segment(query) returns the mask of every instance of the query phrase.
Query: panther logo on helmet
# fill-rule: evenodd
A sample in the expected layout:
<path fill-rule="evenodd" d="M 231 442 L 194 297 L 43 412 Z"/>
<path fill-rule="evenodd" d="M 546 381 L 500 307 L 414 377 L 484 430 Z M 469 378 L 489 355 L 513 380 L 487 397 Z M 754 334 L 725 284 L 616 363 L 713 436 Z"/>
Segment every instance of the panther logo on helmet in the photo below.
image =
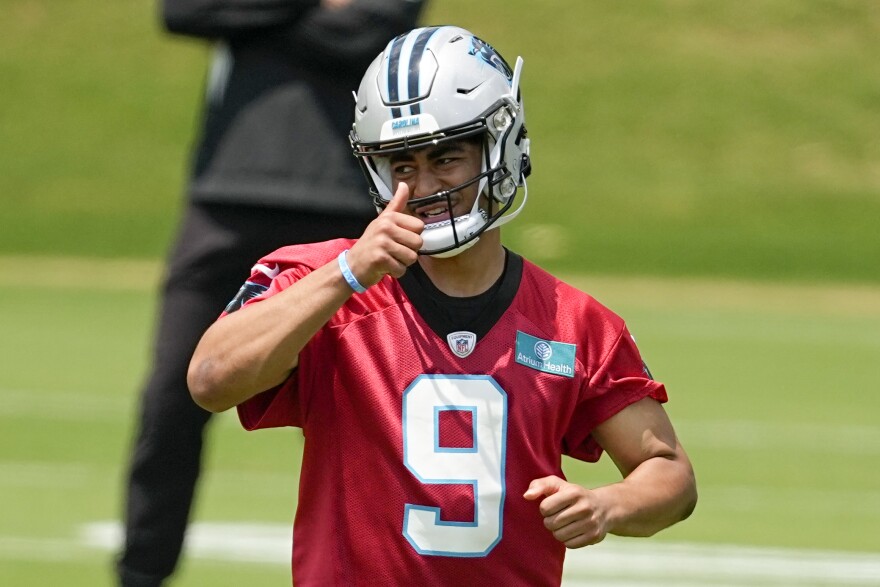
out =
<path fill-rule="evenodd" d="M 477 56 L 506 76 L 508 80 L 512 80 L 513 73 L 508 64 L 492 46 L 476 37 L 472 37 L 471 42 L 472 46 L 469 54 Z"/>

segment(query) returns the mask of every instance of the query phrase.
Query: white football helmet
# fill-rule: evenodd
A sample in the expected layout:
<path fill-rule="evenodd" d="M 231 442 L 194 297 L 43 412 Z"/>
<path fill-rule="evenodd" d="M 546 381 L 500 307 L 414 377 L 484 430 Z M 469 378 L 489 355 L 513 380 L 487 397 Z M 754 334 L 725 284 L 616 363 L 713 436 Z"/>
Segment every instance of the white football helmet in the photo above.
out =
<path fill-rule="evenodd" d="M 477 197 L 469 214 L 427 225 L 422 234 L 424 245 L 420 253 L 442 257 L 453 256 L 473 245 L 484 231 L 504 224 L 519 214 L 526 200 L 525 177 L 530 173 L 529 142 L 524 124 L 524 110 L 519 88 L 522 59 L 518 58 L 514 69 L 488 44 L 464 29 L 452 26 L 418 28 L 393 39 L 369 67 L 361 82 L 356 98 L 355 120 L 350 138 L 354 153 L 361 164 L 377 209 L 382 210 L 393 196 L 389 158 L 391 154 L 473 136 L 483 136 L 482 173 L 455 188 L 409 201 L 416 207 L 445 199 L 451 210 L 451 194 L 477 182 L 483 198 Z M 516 210 L 510 210 L 519 186 L 525 188 L 523 197 Z"/>

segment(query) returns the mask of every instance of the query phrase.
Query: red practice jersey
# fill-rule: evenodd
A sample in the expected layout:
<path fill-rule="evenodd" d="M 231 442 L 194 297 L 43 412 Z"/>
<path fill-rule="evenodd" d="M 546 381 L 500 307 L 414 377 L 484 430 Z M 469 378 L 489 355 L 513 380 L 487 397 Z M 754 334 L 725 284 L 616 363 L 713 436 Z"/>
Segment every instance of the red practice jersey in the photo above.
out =
<path fill-rule="evenodd" d="M 664 385 L 652 380 L 622 319 L 591 298 L 509 251 L 506 272 L 485 306 L 466 324 L 457 323 L 454 311 L 422 294 L 412 268 L 399 281 L 388 276 L 362 294 L 354 294 L 300 353 L 299 366 L 281 386 L 256 396 L 237 407 L 241 422 L 247 430 L 284 426 L 302 427 L 305 441 L 298 505 L 294 527 L 293 581 L 300 586 L 325 585 L 560 585 L 565 548 L 544 526 L 537 504 L 521 497 L 533 479 L 562 474 L 561 455 L 594 462 L 602 454 L 590 431 L 623 408 L 647 396 L 666 402 Z M 227 312 L 276 294 L 316 268 L 332 261 L 355 241 L 337 240 L 280 249 L 261 260 Z"/>

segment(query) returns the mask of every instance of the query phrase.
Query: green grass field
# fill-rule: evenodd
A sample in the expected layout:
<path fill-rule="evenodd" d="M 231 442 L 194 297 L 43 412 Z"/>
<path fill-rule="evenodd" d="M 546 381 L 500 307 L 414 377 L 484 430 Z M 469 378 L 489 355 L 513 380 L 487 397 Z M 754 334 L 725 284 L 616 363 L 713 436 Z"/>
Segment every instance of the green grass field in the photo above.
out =
<path fill-rule="evenodd" d="M 434 0 L 424 21 L 465 25 L 494 43 L 509 60 L 524 55 L 523 87 L 533 151 L 532 202 L 507 232 L 509 242 L 555 270 L 621 274 L 696 275 L 880 282 L 880 248 L 875 219 L 880 217 L 880 118 L 876 114 L 880 84 L 880 6 L 872 0 L 774 0 L 727 3 L 686 0 L 643 0 L 637 3 L 535 0 Z M 155 258 L 166 249 L 173 229 L 198 110 L 207 52 L 203 43 L 169 38 L 160 32 L 153 0 L 94 3 L 87 0 L 0 0 L 7 27 L 0 40 L 0 190 L 5 208 L 0 218 L 0 252 Z"/>
<path fill-rule="evenodd" d="M 579 276 L 571 279 L 625 315 L 657 377 L 668 384 L 672 400 L 668 407 L 697 469 L 702 499 L 693 518 L 647 541 L 625 541 L 623 550 L 656 544 L 727 545 L 796 549 L 799 556 L 818 551 L 874 553 L 867 579 L 829 581 L 825 575 L 782 585 L 875 584 L 880 580 L 880 479 L 875 468 L 880 451 L 880 430 L 877 426 L 876 358 L 880 352 L 880 289 L 873 286 L 798 286 L 762 283 Z M 0 263 L 0 321 L 8 335 L 0 339 L 4 368 L 0 374 L 0 503 L 6 504 L 0 520 L 0 585 L 110 585 L 111 550 L 84 534 L 93 525 L 119 519 L 123 468 L 132 432 L 138 387 L 145 368 L 158 265 L 41 259 L 36 272 L 31 259 L 6 259 Z M 196 524 L 255 523 L 286 527 L 294 513 L 300 438 L 295 430 L 245 433 L 229 412 L 214 419 L 209 456 L 195 519 Z M 174 586 L 283 585 L 290 575 L 283 556 L 274 562 L 237 561 L 209 552 L 187 558 Z M 585 484 L 600 484 L 615 479 L 613 467 L 604 460 L 595 466 L 567 462 L 568 475 Z M 759 575 L 757 579 L 735 575 L 727 585 L 779 584 Z M 568 577 L 596 578 L 603 567 Z M 678 580 L 692 576 L 694 569 L 684 568 Z M 705 576 L 693 584 L 711 584 Z"/>
<path fill-rule="evenodd" d="M 507 58 L 525 57 L 523 84 L 534 159 L 529 205 L 519 219 L 504 229 L 507 244 L 587 290 L 626 317 L 656 377 L 668 384 L 672 417 L 696 467 L 702 501 L 691 519 L 648 541 L 615 540 L 571 554 L 565 585 L 880 585 L 880 414 L 876 368 L 880 350 L 880 116 L 880 4 L 872 0 L 748 0 L 723 3 L 692 0 L 644 0 L 636 3 L 550 0 L 433 0 L 424 22 L 461 24 L 493 42 Z M 0 498 L 0 585 L 110 586 L 125 466 L 136 417 L 137 393 L 146 369 L 161 259 L 176 225 L 207 55 L 204 44 L 166 37 L 158 26 L 154 1 L 0 0 L 5 26 L 0 42 Z M 277 549 L 294 512 L 300 437 L 294 429 L 246 434 L 227 413 L 214 420 L 190 548 L 173 586 L 288 585 L 287 555 Z M 591 466 L 566 462 L 569 476 L 588 485 L 616 478 L 609 462 Z M 240 538 L 250 536 L 268 555 L 261 561 Z"/>

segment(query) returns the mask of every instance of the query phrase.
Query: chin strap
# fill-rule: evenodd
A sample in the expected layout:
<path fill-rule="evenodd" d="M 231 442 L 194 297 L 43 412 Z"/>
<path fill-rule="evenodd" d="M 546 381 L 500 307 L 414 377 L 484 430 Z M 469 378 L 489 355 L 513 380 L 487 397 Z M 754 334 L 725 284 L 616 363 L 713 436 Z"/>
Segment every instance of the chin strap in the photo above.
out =
<path fill-rule="evenodd" d="M 523 196 L 522 200 L 515 210 L 498 218 L 492 225 L 486 228 L 484 232 L 497 228 L 507 223 L 520 214 L 527 201 L 528 193 L 527 183 L 524 177 L 522 186 L 523 192 Z M 456 248 L 440 253 L 425 253 L 429 256 L 437 258 L 449 258 L 457 255 L 465 251 L 473 246 L 479 241 L 480 237 L 477 237 Z"/>

